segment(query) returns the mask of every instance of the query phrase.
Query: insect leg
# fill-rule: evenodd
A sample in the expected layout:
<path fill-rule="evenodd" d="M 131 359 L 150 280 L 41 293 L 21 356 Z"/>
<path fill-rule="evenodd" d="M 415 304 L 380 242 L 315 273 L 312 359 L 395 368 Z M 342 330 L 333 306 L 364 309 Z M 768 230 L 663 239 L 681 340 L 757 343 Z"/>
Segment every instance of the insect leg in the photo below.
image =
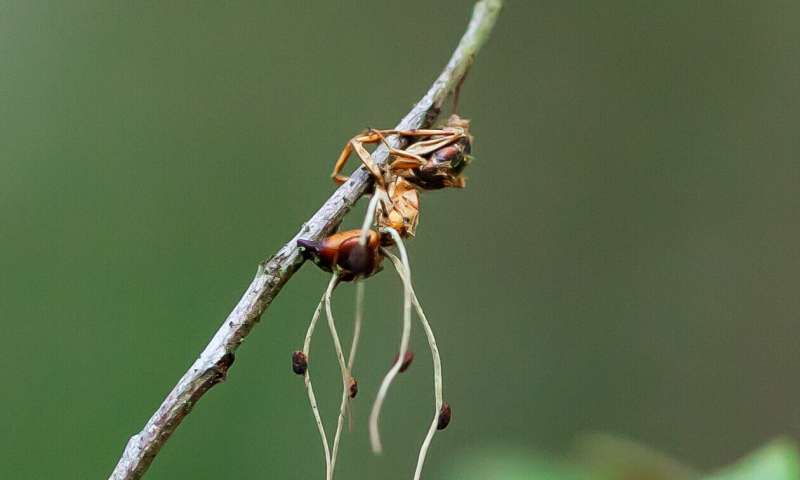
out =
<path fill-rule="evenodd" d="M 382 132 L 376 131 L 372 132 L 379 136 L 381 141 L 395 158 L 389 167 L 393 170 L 398 170 L 416 168 L 426 163 L 425 159 L 413 153 L 390 146 Z"/>
<path fill-rule="evenodd" d="M 340 173 L 352 154 L 355 143 L 362 144 L 377 143 L 381 138 L 373 134 L 367 135 L 360 134 L 355 136 L 346 143 L 335 164 L 332 172 L 331 177 L 336 183 L 341 185 L 347 181 L 348 177 L 340 174 Z"/>
<path fill-rule="evenodd" d="M 385 182 L 383 174 L 379 167 L 374 162 L 369 152 L 364 148 L 363 143 L 358 138 L 354 138 L 350 143 L 364 165 L 373 177 L 378 186 L 385 189 Z"/>

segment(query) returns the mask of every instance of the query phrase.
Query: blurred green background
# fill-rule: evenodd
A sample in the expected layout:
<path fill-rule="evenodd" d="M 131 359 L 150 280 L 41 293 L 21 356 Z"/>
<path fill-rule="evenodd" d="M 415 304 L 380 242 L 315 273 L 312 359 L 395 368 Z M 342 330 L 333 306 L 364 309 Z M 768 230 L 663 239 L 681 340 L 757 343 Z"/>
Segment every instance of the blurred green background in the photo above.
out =
<path fill-rule="evenodd" d="M 556 2 L 511 0 L 464 86 L 461 111 L 473 121 L 476 157 L 466 190 L 425 193 L 418 237 L 409 245 L 417 290 L 439 336 L 453 423 L 433 441 L 425 478 L 458 478 L 461 459 L 494 458 L 491 451 L 562 455 L 582 432 L 605 432 L 642 442 L 705 472 L 729 463 L 778 435 L 799 437 L 800 187 L 800 2 Z M 468 1 L 343 2 L 0 1 L 0 313 L 4 378 L 0 386 L 0 478 L 106 478 L 131 434 L 136 433 L 204 346 L 251 279 L 258 262 L 279 248 L 332 192 L 328 172 L 345 139 L 365 126 L 392 126 L 428 88 L 460 37 L 472 6 Z M 302 384 L 288 366 L 328 277 L 309 264 L 294 277 L 239 351 L 228 381 L 205 396 L 157 458 L 146 478 L 322 478 L 325 464 Z M 392 389 L 383 418 L 386 455 L 369 454 L 365 416 L 398 342 L 401 303 L 400 284 L 388 270 L 368 282 L 368 314 L 356 372 L 360 385 L 353 431 L 345 436 L 337 473 L 347 479 L 408 479 L 426 427 L 432 400 L 430 363 L 419 327 L 414 340 L 417 361 Z M 324 327 L 314 343 L 317 386 L 324 416 L 332 423 L 338 408 L 338 369 Z M 349 332 L 354 288 L 337 291 L 334 308 L 345 336 Z"/>

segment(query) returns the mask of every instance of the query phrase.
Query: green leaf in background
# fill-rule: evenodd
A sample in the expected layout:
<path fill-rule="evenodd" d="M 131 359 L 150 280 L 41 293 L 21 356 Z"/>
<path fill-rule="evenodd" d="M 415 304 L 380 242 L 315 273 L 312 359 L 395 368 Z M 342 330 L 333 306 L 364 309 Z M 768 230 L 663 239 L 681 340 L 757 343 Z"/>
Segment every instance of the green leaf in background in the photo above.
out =
<path fill-rule="evenodd" d="M 457 457 L 455 461 L 446 469 L 446 474 L 441 477 L 446 480 L 604 480 L 577 466 L 571 465 L 548 458 L 543 455 L 535 455 L 524 451 L 495 447 L 486 449 L 474 450 Z"/>
<path fill-rule="evenodd" d="M 692 468 L 664 453 L 642 443 L 621 436 L 604 433 L 581 434 L 576 439 L 572 457 L 576 463 L 582 465 L 597 476 L 607 479 L 620 480 L 695 480 L 701 476 Z"/>
<path fill-rule="evenodd" d="M 772 442 L 732 465 L 712 474 L 701 476 L 688 467 L 667 456 L 634 441 L 607 434 L 582 435 L 576 443 L 576 449 L 571 462 L 510 447 L 497 446 L 473 450 L 457 456 L 441 478 L 448 480 L 688 480 L 692 479 L 709 480 L 800 480 L 800 456 L 794 441 L 780 439 Z"/>
<path fill-rule="evenodd" d="M 704 480 L 800 480 L 800 457 L 795 443 L 789 440 L 776 440 L 746 457 L 735 464 L 711 475 L 703 477 Z"/>

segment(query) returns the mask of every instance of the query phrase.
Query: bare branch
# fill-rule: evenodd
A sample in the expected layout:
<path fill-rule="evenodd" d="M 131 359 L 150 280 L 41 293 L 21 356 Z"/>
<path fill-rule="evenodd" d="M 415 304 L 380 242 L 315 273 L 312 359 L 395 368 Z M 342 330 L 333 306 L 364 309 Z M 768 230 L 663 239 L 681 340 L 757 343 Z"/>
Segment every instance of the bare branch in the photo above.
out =
<path fill-rule="evenodd" d="M 372 180 L 362 166 L 345 182 L 303 226 L 300 231 L 271 258 L 261 263 L 253 280 L 237 304 L 201 354 L 168 395 L 141 431 L 130 439 L 116 467 L 109 478 L 113 480 L 129 480 L 141 478 L 160 450 L 200 398 L 213 386 L 224 380 L 234 360 L 235 351 L 285 284 L 304 262 L 297 245 L 298 238 L 317 240 L 329 234 L 339 223 L 361 196 Z M 395 128 L 405 130 L 431 126 L 446 99 L 463 79 L 475 56 L 490 34 L 500 10 L 502 0 L 482 0 L 476 4 L 468 27 L 447 65 L 428 91 Z M 388 160 L 388 150 L 382 145 L 373 154 L 373 158 L 379 166 Z M 393 147 L 402 148 L 403 138 L 394 138 L 389 142 Z"/>

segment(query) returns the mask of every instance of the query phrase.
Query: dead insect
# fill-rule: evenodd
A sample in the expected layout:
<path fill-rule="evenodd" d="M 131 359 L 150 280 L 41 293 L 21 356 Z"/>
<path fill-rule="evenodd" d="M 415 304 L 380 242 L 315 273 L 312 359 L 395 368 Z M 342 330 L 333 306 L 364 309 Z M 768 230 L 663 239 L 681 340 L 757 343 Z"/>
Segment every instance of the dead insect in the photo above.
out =
<path fill-rule="evenodd" d="M 307 370 L 308 364 L 306 355 L 301 351 L 295 351 L 292 355 L 292 368 L 295 374 L 300 375 L 304 375 Z"/>
<path fill-rule="evenodd" d="M 324 270 L 329 272 L 336 268 L 340 271 L 339 280 L 344 281 L 351 281 L 360 277 L 368 277 L 380 271 L 383 257 L 380 251 L 380 239 L 378 233 L 372 230 L 368 231 L 365 245 L 360 244 L 361 229 L 356 229 L 337 233 L 327 237 L 321 241 L 314 241 L 302 239 L 297 240 L 297 244 L 304 249 L 304 255 L 313 259 L 317 265 Z"/>
<path fill-rule="evenodd" d="M 449 424 L 451 419 L 452 412 L 449 403 L 443 403 L 439 414 L 437 426 L 437 430 L 442 430 L 446 428 Z"/>
<path fill-rule="evenodd" d="M 449 119 L 446 125 L 439 129 L 395 130 L 370 130 L 349 140 L 334 166 L 331 176 L 338 183 L 343 183 L 348 178 L 340 173 L 354 150 L 374 179 L 376 184 L 374 195 L 385 197 L 376 212 L 376 223 L 378 227 L 392 227 L 404 238 L 414 236 L 418 222 L 420 206 L 418 189 L 431 190 L 449 187 L 462 188 L 466 185 L 462 173 L 470 158 L 472 138 L 469 132 L 469 121 L 454 114 Z M 392 156 L 387 167 L 381 168 L 376 165 L 364 144 L 384 142 Z M 396 149 L 389 146 L 385 138 L 396 134 L 416 141 L 405 149 Z M 382 239 L 385 245 L 393 243 L 384 235 Z"/>
<path fill-rule="evenodd" d="M 404 295 L 400 351 L 380 385 L 369 416 L 370 443 L 374 452 L 382 452 L 379 428 L 379 416 L 388 391 L 397 374 L 408 369 L 414 358 L 413 353 L 407 350 L 410 339 L 412 306 L 425 331 L 433 359 L 435 404 L 438 408 L 420 449 L 414 479 L 418 480 L 431 441 L 436 431 L 446 428 L 450 421 L 451 411 L 449 405 L 442 402 L 442 367 L 434 334 L 412 287 L 410 264 L 403 240 L 414 235 L 419 219 L 420 204 L 419 200 L 420 190 L 433 190 L 445 188 L 462 188 L 466 185 L 461 173 L 470 160 L 472 137 L 469 132 L 469 122 L 454 114 L 442 128 L 435 129 L 397 130 L 370 130 L 349 140 L 335 163 L 331 176 L 338 183 L 344 183 L 348 178 L 340 173 L 354 151 L 375 181 L 371 199 L 361 228 L 333 234 L 319 241 L 304 239 L 296 240 L 305 256 L 314 260 L 322 269 L 333 273 L 326 291 L 317 307 L 307 331 L 304 352 L 308 352 L 311 337 L 323 306 L 334 342 L 343 381 L 342 401 L 331 452 L 329 447 L 309 376 L 306 372 L 306 389 L 326 454 L 328 479 L 332 477 L 343 421 L 349 400 L 358 395 L 358 383 L 351 375 L 353 359 L 359 335 L 363 306 L 363 283 L 357 283 L 357 306 L 349 362 L 345 357 L 331 310 L 330 301 L 332 292 L 341 281 L 351 281 L 371 276 L 379 271 L 384 257 L 390 260 L 402 282 Z M 382 143 L 389 149 L 390 158 L 387 165 L 378 167 L 364 145 Z M 405 149 L 391 148 L 385 137 L 393 135 L 408 138 L 410 145 Z M 391 246 L 396 247 L 399 256 L 392 253 Z"/>
<path fill-rule="evenodd" d="M 391 130 L 370 130 L 354 137 L 346 144 L 335 164 L 331 176 L 338 183 L 344 183 L 348 178 L 340 173 L 354 150 L 381 189 L 386 189 L 386 177 L 400 176 L 422 189 L 430 190 L 448 187 L 463 188 L 466 184 L 461 174 L 470 160 L 472 137 L 469 132 L 469 121 L 453 114 L 441 129 Z M 392 157 L 385 173 L 375 164 L 364 144 L 385 143 Z M 392 134 L 417 140 L 404 150 L 390 147 L 384 139 Z"/>

